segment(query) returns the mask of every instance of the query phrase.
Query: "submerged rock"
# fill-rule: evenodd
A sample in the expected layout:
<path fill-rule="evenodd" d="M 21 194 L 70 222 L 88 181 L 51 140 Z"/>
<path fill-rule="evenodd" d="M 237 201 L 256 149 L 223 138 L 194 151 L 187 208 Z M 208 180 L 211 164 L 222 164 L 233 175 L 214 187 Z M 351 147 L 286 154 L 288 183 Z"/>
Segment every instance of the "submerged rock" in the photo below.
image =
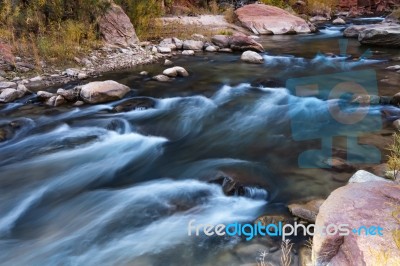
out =
<path fill-rule="evenodd" d="M 87 103 L 94 104 L 107 102 L 122 99 L 130 90 L 130 88 L 124 85 L 114 81 L 110 80 L 106 81 L 98 81 L 89 83 L 81 87 L 80 95 L 81 99 Z"/>
<path fill-rule="evenodd" d="M 113 109 L 114 112 L 128 112 L 134 110 L 143 110 L 150 109 L 155 107 L 156 102 L 154 99 L 146 97 L 136 97 L 127 100 L 119 104 L 115 107 Z"/>
<path fill-rule="evenodd" d="M 262 64 L 264 60 L 262 56 L 255 52 L 251 51 L 245 51 L 241 56 L 241 60 L 248 63 L 257 64 Z"/>
<path fill-rule="evenodd" d="M 299 203 L 289 204 L 288 207 L 290 211 L 293 215 L 311 223 L 315 223 L 316 218 L 319 211 L 320 206 L 324 203 L 324 199 L 317 199 L 306 202 L 298 204 Z"/>

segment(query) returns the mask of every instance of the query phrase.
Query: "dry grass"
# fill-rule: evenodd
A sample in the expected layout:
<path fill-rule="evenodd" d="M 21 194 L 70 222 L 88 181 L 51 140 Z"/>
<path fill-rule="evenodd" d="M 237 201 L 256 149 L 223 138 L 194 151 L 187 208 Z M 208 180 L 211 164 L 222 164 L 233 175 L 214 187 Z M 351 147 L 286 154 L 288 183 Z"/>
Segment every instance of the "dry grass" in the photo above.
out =
<path fill-rule="evenodd" d="M 286 240 L 282 242 L 281 247 L 282 252 L 281 259 L 281 265 L 284 266 L 290 266 L 292 261 L 291 250 L 292 252 L 293 244 L 289 241 L 291 240 Z"/>
<path fill-rule="evenodd" d="M 224 15 L 225 20 L 229 23 L 232 23 L 233 24 L 237 22 L 237 17 L 234 11 L 234 8 L 233 7 L 229 7 L 229 8 L 225 10 Z"/>
<path fill-rule="evenodd" d="M 398 173 L 400 169 L 400 133 L 396 132 L 393 136 L 393 142 L 388 148 L 389 153 L 388 157 L 387 166 L 388 164 L 389 176 L 391 177 L 395 180 Z"/>
<path fill-rule="evenodd" d="M 210 37 L 218 33 L 222 30 L 208 28 L 201 25 L 195 24 L 184 24 L 178 21 L 174 21 L 163 24 L 161 20 L 157 20 L 150 26 L 148 28 L 147 32 L 141 35 L 142 40 L 158 41 L 164 38 L 172 37 L 176 37 L 182 39 L 189 39 L 194 34 L 200 34 L 206 37 Z M 229 34 L 229 30 L 226 30 L 226 33 Z"/>
<path fill-rule="evenodd" d="M 339 3 L 339 0 L 308 0 L 307 3 L 307 13 L 311 15 L 317 15 L 332 14 L 335 10 Z"/>

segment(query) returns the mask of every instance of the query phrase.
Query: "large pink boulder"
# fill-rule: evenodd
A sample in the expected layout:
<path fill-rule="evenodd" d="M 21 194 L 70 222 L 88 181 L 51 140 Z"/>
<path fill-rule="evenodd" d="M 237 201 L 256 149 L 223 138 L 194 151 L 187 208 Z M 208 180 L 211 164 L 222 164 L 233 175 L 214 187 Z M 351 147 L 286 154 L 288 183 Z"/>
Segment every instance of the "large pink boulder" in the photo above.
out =
<path fill-rule="evenodd" d="M 99 23 L 99 28 L 100 32 L 104 39 L 107 44 L 123 46 L 130 46 L 138 43 L 139 41 L 138 37 L 137 37 L 133 26 L 129 18 L 125 13 L 121 7 L 113 3 L 111 5 L 104 15 L 100 18 Z"/>
<path fill-rule="evenodd" d="M 315 234 L 313 240 L 313 259 L 316 265 L 330 265 L 334 266 L 349 265 L 397 265 L 400 260 L 400 185 L 393 182 L 389 182 L 383 179 L 364 171 L 358 171 L 349 182 L 349 184 L 334 191 L 321 206 L 315 224 L 316 228 L 326 227 L 331 224 L 338 225 L 343 224 L 347 224 L 350 231 L 348 235 L 339 235 L 339 233 L 332 235 L 327 235 Z M 329 231 L 333 234 L 335 230 L 331 227 Z M 363 226 L 368 228 L 368 235 L 366 235 L 366 230 Z M 359 230 L 353 233 L 353 229 Z M 371 229 L 375 225 L 375 230 Z M 379 232 L 379 227 L 382 228 Z M 382 236 L 378 234 L 381 232 Z"/>
<path fill-rule="evenodd" d="M 238 18 L 242 25 L 250 30 L 255 34 L 282 34 L 305 33 L 310 33 L 311 30 L 308 24 L 305 20 L 277 7 L 261 4 L 249 4 L 251 5 L 246 5 L 236 10 L 235 12 Z"/>

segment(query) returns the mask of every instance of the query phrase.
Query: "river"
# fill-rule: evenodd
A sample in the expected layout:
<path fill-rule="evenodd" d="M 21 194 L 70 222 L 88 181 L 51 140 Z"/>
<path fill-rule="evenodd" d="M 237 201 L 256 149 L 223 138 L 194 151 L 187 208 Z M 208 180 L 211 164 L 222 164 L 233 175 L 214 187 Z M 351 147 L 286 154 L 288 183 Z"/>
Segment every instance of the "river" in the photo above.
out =
<path fill-rule="evenodd" d="M 362 83 L 365 77 L 356 73 L 375 73 L 377 77 L 368 77 L 376 82 L 380 95 L 393 95 L 399 91 L 400 74 L 384 69 L 394 63 L 390 59 L 400 56 L 400 50 L 360 46 L 357 40 L 340 38 L 344 27 L 326 24 L 315 35 L 265 36 L 260 39 L 266 50 L 263 65 L 251 65 L 240 62 L 240 54 L 221 54 L 202 53 L 192 57 L 177 57 L 170 59 L 190 72 L 190 76 L 165 83 L 156 82 L 138 74 L 144 70 L 156 76 L 166 67 L 159 63 L 104 75 L 97 80 L 112 79 L 135 89 L 128 98 L 147 97 L 155 106 L 114 113 L 113 108 L 123 101 L 91 106 L 76 107 L 68 106 L 53 108 L 42 106 L 29 96 L 15 103 L 0 106 L 0 125 L 12 123 L 18 125 L 12 138 L 0 144 L 0 265 L 238 265 L 257 262 L 257 252 L 243 256 L 243 250 L 256 244 L 270 248 L 270 262 L 274 265 L 279 262 L 279 241 L 259 238 L 247 242 L 243 237 L 224 237 L 188 236 L 188 221 L 195 219 L 198 224 L 212 224 L 236 222 L 251 222 L 264 213 L 286 213 L 287 203 L 314 197 L 327 197 L 332 190 L 344 185 L 353 172 L 326 168 L 324 157 L 312 156 L 303 162 L 299 159 L 306 150 L 321 149 L 321 138 L 333 139 L 329 145 L 333 158 L 345 159 L 349 157 L 367 160 L 363 168 L 374 166 L 385 159 L 385 149 L 393 130 L 382 117 L 382 109 L 391 107 L 378 105 L 367 107 L 368 121 L 350 126 L 341 126 L 327 118 L 329 103 L 341 101 L 317 96 L 302 97 L 288 89 L 289 82 L 304 78 L 323 83 L 329 75 L 338 82 L 346 81 L 346 73 L 355 73 L 355 82 Z M 222 175 L 230 176 L 249 188 L 243 196 L 225 196 L 219 185 L 208 182 Z M 376 159 L 367 147 L 353 148 L 348 140 L 352 138 L 356 143 L 374 145 L 381 156 Z"/>

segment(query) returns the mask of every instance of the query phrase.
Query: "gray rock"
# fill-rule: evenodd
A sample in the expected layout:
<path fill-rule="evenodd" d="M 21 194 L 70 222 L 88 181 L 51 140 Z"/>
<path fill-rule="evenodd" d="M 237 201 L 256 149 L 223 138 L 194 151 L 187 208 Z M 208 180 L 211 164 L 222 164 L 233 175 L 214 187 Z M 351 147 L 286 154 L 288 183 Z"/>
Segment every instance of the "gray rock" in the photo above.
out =
<path fill-rule="evenodd" d="M 382 25 L 364 30 L 359 34 L 358 39 L 361 44 L 370 45 L 382 46 L 387 47 L 400 47 L 400 25 L 386 25 L 382 24 Z"/>
<path fill-rule="evenodd" d="M 173 41 L 177 49 L 181 50 L 182 48 L 183 50 L 183 41 L 179 39 L 174 37 L 175 38 L 172 38 Z"/>
<path fill-rule="evenodd" d="M 170 77 L 174 77 L 178 76 L 185 77 L 189 76 L 189 73 L 182 67 L 177 66 L 175 67 L 169 68 L 164 70 L 163 73 L 163 75 Z"/>
<path fill-rule="evenodd" d="M 46 100 L 56 95 L 53 95 L 55 94 L 49 92 L 43 91 L 38 91 L 37 93 L 37 97 L 42 100 Z"/>
<path fill-rule="evenodd" d="M 258 64 L 262 64 L 264 60 L 262 56 L 259 54 L 255 52 L 251 51 L 245 51 L 241 56 L 241 60 L 247 63 Z"/>
<path fill-rule="evenodd" d="M 335 25 L 342 25 L 346 24 L 345 20 L 341 18 L 338 17 L 337 19 L 336 17 L 335 21 L 334 19 L 332 23 Z"/>
<path fill-rule="evenodd" d="M 62 96 L 66 100 L 70 102 L 75 102 L 77 99 L 79 95 L 79 91 L 78 93 L 75 89 L 64 90 L 66 89 L 58 89 L 57 92 L 58 95 Z"/>
<path fill-rule="evenodd" d="M 160 47 L 170 48 L 170 50 L 176 50 L 177 48 L 172 38 L 167 38 L 163 40 L 159 43 L 159 49 L 160 51 Z"/>
<path fill-rule="evenodd" d="M 385 69 L 390 70 L 396 71 L 400 70 L 400 65 L 393 65 L 395 66 L 390 66 Z"/>
<path fill-rule="evenodd" d="M 145 76 L 147 76 L 149 73 L 146 71 L 142 71 L 141 70 L 140 75 Z"/>
<path fill-rule="evenodd" d="M 167 59 L 165 59 L 164 64 L 164 66 L 169 66 L 173 65 L 173 62 Z"/>
<path fill-rule="evenodd" d="M 196 53 L 192 50 L 186 50 L 182 52 L 182 55 L 187 55 L 192 56 Z"/>
<path fill-rule="evenodd" d="M 66 69 L 63 73 L 63 74 L 71 77 L 75 77 L 78 76 L 79 72 L 79 70 L 78 69 L 70 68 L 68 69 Z"/>
<path fill-rule="evenodd" d="M 157 75 L 152 78 L 154 80 L 161 82 L 165 82 L 170 81 L 170 78 L 168 76 L 160 74 L 161 75 Z"/>
<path fill-rule="evenodd" d="M 211 45 L 207 46 L 205 50 L 208 52 L 217 52 L 218 50 L 215 46 Z"/>
<path fill-rule="evenodd" d="M 355 183 L 372 182 L 377 181 L 390 182 L 392 182 L 382 177 L 377 176 L 373 174 L 363 170 L 359 170 L 350 178 L 348 182 L 351 183 Z"/>
<path fill-rule="evenodd" d="M 101 81 L 91 82 L 81 87 L 80 95 L 81 99 L 87 103 L 93 104 L 100 103 L 108 102 L 121 99 L 130 91 L 130 88 L 124 85 L 114 81 L 109 80 L 107 81 Z"/>
<path fill-rule="evenodd" d="M 72 105 L 75 106 L 81 106 L 85 104 L 85 102 L 83 101 L 77 101 Z"/>
<path fill-rule="evenodd" d="M 223 48 L 218 50 L 220 51 L 218 52 L 225 53 L 231 53 L 234 51 L 232 49 L 228 48 Z"/>
<path fill-rule="evenodd" d="M 203 41 L 189 40 L 185 40 L 183 43 L 183 49 L 186 50 L 202 50 L 204 45 L 204 43 Z"/>
<path fill-rule="evenodd" d="M 17 86 L 18 85 L 14 82 L 10 82 L 4 81 L 2 82 L 0 82 L 0 89 L 11 88 L 16 88 Z"/>
<path fill-rule="evenodd" d="M 49 106 L 54 106 L 57 98 L 57 96 L 53 96 L 49 98 L 45 101 L 45 104 Z"/>
<path fill-rule="evenodd" d="M 161 53 L 171 53 L 172 51 L 170 47 L 163 47 L 159 46 L 158 48 L 158 52 Z"/>
<path fill-rule="evenodd" d="M 8 103 L 13 101 L 17 99 L 19 95 L 19 94 L 16 89 L 8 88 L 2 91 L 0 95 L 0 102 Z"/>
<path fill-rule="evenodd" d="M 82 72 L 78 74 L 77 77 L 78 79 L 82 80 L 83 79 L 87 79 L 88 77 L 89 76 L 85 73 L 82 73 Z"/>
<path fill-rule="evenodd" d="M 289 204 L 288 207 L 291 213 L 295 216 L 312 223 L 315 223 L 316 218 L 319 211 L 320 206 L 323 204 L 324 200 L 322 199 L 316 199 L 300 204 L 296 203 L 292 204 Z"/>
<path fill-rule="evenodd" d="M 59 95 L 58 95 L 55 100 L 54 105 L 55 106 L 57 107 L 58 106 L 62 105 L 66 103 L 66 100 L 63 96 Z"/>
<path fill-rule="evenodd" d="M 358 38 L 359 34 L 364 30 L 370 27 L 372 27 L 372 25 L 353 25 L 348 27 L 344 30 L 343 35 L 348 38 Z"/>
<path fill-rule="evenodd" d="M 216 35 L 211 38 L 212 43 L 221 48 L 229 48 L 230 44 L 230 40 L 229 36 L 223 35 Z"/>
<path fill-rule="evenodd" d="M 21 84 L 20 84 L 17 86 L 18 98 L 20 98 L 24 96 L 28 93 L 29 93 L 29 91 L 26 87 L 25 85 Z"/>
<path fill-rule="evenodd" d="M 44 79 L 40 76 L 35 76 L 37 77 L 34 77 L 30 79 L 29 80 L 29 81 L 34 82 L 38 81 L 42 81 Z"/>

